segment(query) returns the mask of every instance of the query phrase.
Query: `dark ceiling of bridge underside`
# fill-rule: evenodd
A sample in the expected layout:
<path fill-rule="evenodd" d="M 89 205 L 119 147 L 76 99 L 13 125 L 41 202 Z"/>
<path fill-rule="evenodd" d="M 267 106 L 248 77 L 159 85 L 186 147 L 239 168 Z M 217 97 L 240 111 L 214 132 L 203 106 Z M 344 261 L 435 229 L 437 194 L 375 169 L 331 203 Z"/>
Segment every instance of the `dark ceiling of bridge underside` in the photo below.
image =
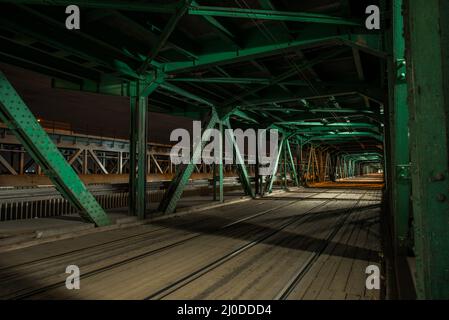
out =
<path fill-rule="evenodd" d="M 82 11 L 81 30 L 69 31 L 65 29 L 65 14 L 62 6 L 42 5 L 45 1 L 9 1 L 0 0 L 0 61 L 36 71 L 53 77 L 55 87 L 103 93 L 126 94 L 126 84 L 136 79 L 137 73 L 147 61 L 146 76 L 153 72 L 164 73 L 166 86 L 161 86 L 148 97 L 152 110 L 199 119 L 207 113 L 212 105 L 218 110 L 232 111 L 231 119 L 243 126 L 266 127 L 272 125 L 309 140 L 347 147 L 348 143 L 362 148 L 382 145 L 385 68 L 382 34 L 367 30 L 364 25 L 365 7 L 379 1 L 341 0 L 316 0 L 312 1 L 276 0 L 193 1 L 183 16 L 177 21 L 173 18 L 179 10 L 181 1 L 90 1 L 89 7 L 80 6 Z M 299 13 L 316 14 L 310 22 L 297 19 Z M 132 5 L 159 5 L 159 9 L 144 11 Z M 107 2 L 110 6 L 95 6 Z M 271 11 L 279 20 L 273 20 Z M 131 5 L 119 7 L 124 2 Z M 294 18 L 285 13 L 295 14 Z"/>

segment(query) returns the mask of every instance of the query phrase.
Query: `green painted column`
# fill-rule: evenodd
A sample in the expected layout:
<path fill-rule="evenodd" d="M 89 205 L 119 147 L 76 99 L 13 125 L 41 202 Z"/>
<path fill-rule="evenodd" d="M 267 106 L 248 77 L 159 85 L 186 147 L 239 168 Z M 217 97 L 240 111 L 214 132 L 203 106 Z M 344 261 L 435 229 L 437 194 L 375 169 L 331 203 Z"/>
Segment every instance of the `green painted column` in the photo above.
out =
<path fill-rule="evenodd" d="M 407 49 L 410 114 L 411 168 L 415 242 L 417 294 L 420 299 L 449 299 L 449 153 L 448 124 L 449 104 L 449 1 L 407 0 L 406 14 L 407 28 Z"/>
<path fill-rule="evenodd" d="M 145 214 L 147 202 L 146 186 L 147 184 L 147 149 L 148 143 L 147 139 L 148 125 L 148 96 L 157 89 L 162 80 L 158 77 L 147 79 L 130 83 L 130 147 L 129 166 L 130 170 L 129 175 L 129 211 L 131 215 L 136 215 L 141 219 L 145 219 Z"/>
<path fill-rule="evenodd" d="M 221 121 L 219 123 L 220 138 L 221 137 L 219 152 L 219 200 L 222 204 L 224 201 L 224 174 L 223 155 L 223 148 L 224 138 L 223 140 L 224 135 L 223 130 L 223 125 Z"/>
<path fill-rule="evenodd" d="M 390 167 L 392 180 L 389 186 L 391 194 L 391 210 L 393 217 L 396 254 L 404 254 L 409 244 L 409 237 L 410 195 L 411 189 L 408 171 L 410 162 L 409 147 L 409 129 L 408 125 L 409 115 L 407 101 L 407 92 L 406 71 L 404 30 L 402 10 L 402 0 L 393 1 L 392 26 L 390 43 L 392 55 L 388 62 L 389 80 L 389 117 L 390 121 L 389 125 L 391 156 L 391 160 Z"/>
<path fill-rule="evenodd" d="M 129 88 L 130 104 L 130 117 L 129 156 L 129 199 L 128 197 L 129 205 L 129 214 L 134 215 L 136 211 L 136 189 L 137 179 L 136 181 L 137 173 L 136 153 L 137 147 L 136 145 L 137 141 L 137 123 L 138 97 L 138 93 L 137 82 L 130 82 Z"/>
<path fill-rule="evenodd" d="M 138 103 L 138 122 L 137 149 L 137 174 L 136 207 L 136 215 L 141 219 L 145 219 L 146 204 L 147 194 L 146 196 L 147 174 L 147 143 L 148 121 L 147 113 L 148 113 L 148 96 L 139 96 Z"/>

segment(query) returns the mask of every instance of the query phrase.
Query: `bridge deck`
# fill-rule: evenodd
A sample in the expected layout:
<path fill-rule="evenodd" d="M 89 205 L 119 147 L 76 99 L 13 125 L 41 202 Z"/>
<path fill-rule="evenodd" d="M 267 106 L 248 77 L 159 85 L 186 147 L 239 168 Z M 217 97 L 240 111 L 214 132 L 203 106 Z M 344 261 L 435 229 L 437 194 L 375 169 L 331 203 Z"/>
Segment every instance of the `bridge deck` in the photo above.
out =
<path fill-rule="evenodd" d="M 379 221 L 381 192 L 374 189 L 316 189 L 312 188 L 283 193 L 260 199 L 238 203 L 129 228 L 94 233 L 77 238 L 62 240 L 4 253 L 0 257 L 0 298 L 55 299 L 295 299 L 380 299 L 380 290 L 367 290 L 365 286 L 366 277 L 365 270 L 368 265 L 380 265 Z M 81 272 L 81 290 L 68 290 L 65 286 L 67 265 L 78 265 Z"/>

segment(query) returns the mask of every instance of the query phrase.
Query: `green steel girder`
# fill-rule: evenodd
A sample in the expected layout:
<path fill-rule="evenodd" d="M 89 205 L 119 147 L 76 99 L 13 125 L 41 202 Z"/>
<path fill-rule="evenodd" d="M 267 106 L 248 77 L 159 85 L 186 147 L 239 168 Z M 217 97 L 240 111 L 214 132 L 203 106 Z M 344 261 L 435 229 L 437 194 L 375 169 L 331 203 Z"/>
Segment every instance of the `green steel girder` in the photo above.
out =
<path fill-rule="evenodd" d="M 449 1 L 406 0 L 406 13 L 407 71 L 407 80 L 409 88 L 410 134 L 412 187 L 415 243 L 417 296 L 421 299 L 449 299 L 449 172 L 448 167 L 449 161 L 448 138 L 449 126 L 448 122 L 449 102 Z"/>
<path fill-rule="evenodd" d="M 235 45 L 235 36 L 221 23 L 218 20 L 211 16 L 203 16 L 204 19 L 211 25 L 216 29 L 220 36 L 222 38 L 226 41 L 227 41 Z M 194 6 L 198 6 L 198 3 L 194 0 L 190 3 Z"/>
<path fill-rule="evenodd" d="M 328 128 L 331 130 L 337 128 L 368 128 L 377 129 L 378 127 L 377 125 L 368 123 L 352 122 L 340 122 L 328 123 L 326 124 L 321 122 L 317 122 L 295 121 L 286 121 L 284 122 L 276 122 L 275 124 L 279 125 L 279 124 L 311 127 Z"/>
<path fill-rule="evenodd" d="M 159 52 L 165 45 L 168 39 L 174 30 L 178 23 L 187 11 L 188 7 L 193 0 L 184 0 L 179 2 L 179 6 L 175 12 L 167 23 L 162 32 L 157 42 L 153 47 L 149 55 L 142 64 L 138 70 L 139 75 L 145 72 Z"/>
<path fill-rule="evenodd" d="M 90 36 L 84 33 L 67 33 L 64 25 L 58 21 L 31 8 L 26 7 L 21 11 L 19 16 L 14 10 L 8 7 L 1 10 L 4 15 L 0 21 L 0 25 L 19 33 L 22 33 L 32 38 L 49 45 L 63 52 L 67 52 L 97 65 L 114 70 L 128 77 L 137 78 L 133 68 L 137 67 L 137 60 L 122 50 L 110 45 L 99 39 Z M 31 50 L 28 46 L 16 57 L 21 57 L 25 55 L 26 51 Z M 60 72 L 64 71 L 65 66 L 61 65 L 53 69 Z M 54 56 L 47 52 L 48 56 L 56 61 L 62 58 Z M 39 57 L 30 60 L 36 60 L 42 64 L 45 60 Z M 80 66 L 80 74 L 81 72 L 84 67 Z M 6 49 L 2 46 L 0 52 Z"/>
<path fill-rule="evenodd" d="M 369 137 L 377 140 L 381 142 L 383 141 L 383 137 L 380 135 L 369 132 L 342 132 L 344 133 L 339 133 L 327 135 L 314 136 L 309 138 L 309 141 L 339 139 L 346 138 Z"/>
<path fill-rule="evenodd" d="M 214 105 L 213 103 L 207 100 L 189 92 L 172 84 L 165 81 L 159 86 L 164 89 L 175 93 L 185 97 L 189 99 L 193 100 L 210 107 L 213 107 Z"/>
<path fill-rule="evenodd" d="M 252 188 L 249 176 L 244 162 L 244 158 L 242 155 L 236 142 L 236 139 L 234 135 L 231 130 L 225 130 L 225 134 L 227 139 L 227 141 L 231 141 L 235 154 L 236 163 L 239 173 L 240 182 L 246 194 L 251 196 L 253 199 L 255 196 L 254 191 Z M 224 122 L 225 127 L 232 130 L 228 117 Z"/>
<path fill-rule="evenodd" d="M 388 59 L 390 107 L 389 108 L 389 126 L 391 149 L 391 172 L 392 180 L 389 186 L 391 194 L 391 209 L 393 214 L 394 228 L 395 248 L 396 254 L 404 256 L 408 251 L 410 236 L 409 227 L 411 186 L 409 180 L 402 177 L 404 176 L 403 167 L 410 165 L 409 142 L 409 127 L 408 129 L 409 115 L 407 101 L 407 85 L 405 77 L 406 70 L 404 28 L 402 12 L 402 0 L 393 1 L 391 40 L 391 48 L 392 56 Z"/>
<path fill-rule="evenodd" d="M 328 52 L 319 56 L 312 60 L 307 62 L 300 65 L 297 65 L 284 73 L 275 77 L 271 79 L 269 84 L 262 85 L 245 92 L 226 102 L 226 107 L 234 107 L 238 103 L 242 101 L 244 105 L 244 99 L 260 91 L 271 87 L 278 84 L 283 81 L 297 74 L 302 71 L 322 62 L 328 59 L 337 56 L 348 49 L 344 47 L 333 51 L 329 53 Z"/>
<path fill-rule="evenodd" d="M 314 30 L 310 34 L 306 34 L 300 40 L 296 40 L 276 43 L 263 44 L 236 50 L 230 50 L 200 55 L 198 59 L 187 61 L 168 62 L 161 65 L 165 73 L 172 73 L 183 72 L 187 70 L 213 65 L 227 64 L 244 60 L 248 60 L 269 55 L 272 55 L 302 47 L 317 45 L 328 42 L 344 44 L 359 43 L 367 43 L 365 39 L 375 37 L 379 40 L 379 36 L 364 34 L 339 34 L 334 31 L 329 32 L 328 30 L 320 31 Z"/>
<path fill-rule="evenodd" d="M 348 19 L 321 14 L 294 12 L 288 12 L 272 10 L 250 9 L 224 7 L 206 6 L 191 6 L 189 9 L 189 15 L 213 16 L 237 18 L 270 20 L 299 22 L 316 23 L 332 24 L 354 26 L 362 26 L 361 22 Z"/>
<path fill-rule="evenodd" d="M 51 180 L 59 191 L 79 212 L 82 218 L 99 226 L 104 226 L 110 224 L 110 220 L 102 208 L 91 194 L 86 188 L 73 169 L 66 161 L 53 142 L 42 128 L 26 105 L 1 71 L 0 73 L 0 118 L 14 133 L 24 146 L 35 162 L 39 164 L 45 173 Z"/>
<path fill-rule="evenodd" d="M 88 8 L 109 9 L 124 10 L 129 11 L 150 12 L 161 13 L 174 13 L 177 7 L 176 4 L 163 4 L 141 3 L 133 1 L 107 0 L 0 0 L 0 3 L 10 3 L 21 4 L 63 6 L 76 5 L 82 7 Z"/>
<path fill-rule="evenodd" d="M 178 171 L 175 177 L 171 182 L 164 195 L 164 196 L 159 205 L 159 211 L 166 213 L 172 213 L 176 210 L 176 206 L 182 194 L 184 189 L 188 182 L 195 168 L 195 164 L 200 160 L 202 155 L 202 151 L 207 142 L 210 138 L 210 131 L 206 129 L 214 128 L 220 121 L 219 117 L 214 108 L 212 108 L 209 121 L 202 135 L 202 139 L 201 143 L 196 144 L 191 157 L 191 161 L 187 164 L 183 165 Z"/>
<path fill-rule="evenodd" d="M 299 181 L 298 176 L 291 149 L 289 140 L 287 138 L 286 141 L 286 148 L 288 155 L 288 159 L 290 163 L 290 166 L 292 179 L 295 183 L 296 186 L 299 187 Z M 287 159 L 283 160 L 286 161 L 286 160 Z"/>
<path fill-rule="evenodd" d="M 279 145 L 277 154 L 275 160 L 273 164 L 273 170 L 270 176 L 267 176 L 266 179 L 265 189 L 264 193 L 271 193 L 272 191 L 274 181 L 276 177 L 276 174 L 278 170 L 279 163 L 283 150 L 285 143 L 286 138 L 282 138 Z"/>

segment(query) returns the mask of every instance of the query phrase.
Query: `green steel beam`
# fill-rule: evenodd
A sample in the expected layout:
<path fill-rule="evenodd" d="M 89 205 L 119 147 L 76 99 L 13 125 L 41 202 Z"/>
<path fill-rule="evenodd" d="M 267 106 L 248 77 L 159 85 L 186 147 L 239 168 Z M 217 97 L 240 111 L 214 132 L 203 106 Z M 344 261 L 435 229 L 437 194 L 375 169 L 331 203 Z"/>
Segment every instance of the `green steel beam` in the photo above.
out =
<path fill-rule="evenodd" d="M 234 135 L 231 130 L 225 130 L 226 139 L 232 143 L 235 154 L 236 163 L 239 173 L 240 182 L 246 194 L 251 196 L 253 199 L 255 196 L 254 191 L 252 188 L 249 176 L 244 161 L 244 159 L 236 142 L 236 139 Z M 228 118 L 225 121 L 225 125 L 228 129 L 232 129 Z"/>
<path fill-rule="evenodd" d="M 219 149 L 219 165 L 218 163 L 219 169 L 219 200 L 222 204 L 224 201 L 224 176 L 223 157 L 223 141 L 221 141 Z M 221 121 L 218 124 L 221 137 L 223 137 L 224 132 L 223 131 L 223 125 Z"/>
<path fill-rule="evenodd" d="M 164 89 L 180 95 L 192 100 L 196 101 L 202 104 L 212 107 L 215 105 L 213 103 L 207 100 L 189 92 L 172 84 L 167 82 L 164 82 L 160 84 L 160 87 Z"/>
<path fill-rule="evenodd" d="M 285 21 L 297 22 L 318 23 L 342 25 L 355 26 L 361 26 L 362 24 L 358 21 L 321 14 L 308 13 L 285 11 L 266 10 L 256 9 L 231 8 L 227 7 L 202 6 L 191 6 L 189 9 L 189 15 L 212 16 L 235 18 L 254 19 Z"/>
<path fill-rule="evenodd" d="M 188 7 L 193 0 L 184 0 L 179 2 L 180 5 L 167 23 L 162 32 L 157 42 L 151 50 L 151 52 L 142 64 L 138 70 L 138 73 L 142 74 L 145 72 L 159 52 L 165 45 L 167 43 L 168 39 L 174 30 L 178 23 L 187 11 Z"/>
<path fill-rule="evenodd" d="M 112 9 L 130 11 L 148 12 L 163 13 L 174 13 L 176 10 L 176 4 L 163 4 L 141 3 L 133 1 L 99 0 L 0 0 L 0 3 L 5 3 L 24 4 L 35 5 L 58 6 L 63 6 L 76 5 L 82 7 L 89 8 L 108 9 Z"/>
<path fill-rule="evenodd" d="M 197 78 L 188 78 L 180 77 L 178 78 L 168 78 L 167 80 L 171 82 L 193 82 L 206 83 L 229 84 L 270 84 L 270 78 L 246 78 L 224 77 L 219 77 Z"/>
<path fill-rule="evenodd" d="M 234 50 L 229 50 L 220 52 L 208 53 L 201 55 L 195 60 L 171 62 L 160 64 L 165 73 L 174 73 L 211 65 L 215 65 L 226 64 L 244 60 L 250 60 L 255 58 L 277 54 L 288 51 L 307 46 L 319 45 L 328 42 L 349 44 L 354 43 L 363 43 L 365 39 L 374 37 L 378 40 L 378 36 L 363 34 L 339 34 L 334 30 L 312 30 L 309 34 L 305 31 L 300 40 L 287 41 L 283 42 L 263 44 L 259 44 L 254 46 L 249 46 L 242 49 Z"/>
<path fill-rule="evenodd" d="M 299 75 L 301 71 L 305 70 L 328 59 L 337 56 L 348 49 L 345 47 L 329 52 L 318 56 L 312 60 L 297 66 L 293 67 L 287 71 L 282 74 L 277 76 L 270 80 L 269 84 L 262 85 L 252 89 L 242 94 L 237 96 L 229 101 L 226 102 L 226 106 L 232 107 L 239 102 L 243 102 L 243 106 L 245 104 L 244 99 L 260 91 L 271 87 L 271 86 L 279 84 L 280 82 L 289 78 L 295 75 Z"/>
<path fill-rule="evenodd" d="M 289 140 L 287 138 L 286 140 L 286 148 L 288 153 L 288 157 L 289 157 L 291 171 L 292 179 L 295 183 L 296 186 L 299 187 L 299 181 L 292 153 Z M 286 161 L 286 159 L 283 160 Z"/>
<path fill-rule="evenodd" d="M 389 76 L 390 112 L 389 116 L 390 124 L 391 158 L 391 168 L 392 180 L 389 186 L 392 197 L 391 207 L 394 223 L 395 249 L 397 255 L 406 255 L 409 244 L 409 234 L 410 201 L 411 185 L 407 172 L 410 165 L 409 144 L 409 130 L 408 126 L 409 116 L 407 101 L 407 85 L 405 77 L 406 69 L 404 29 L 402 11 L 402 0 L 397 0 L 392 3 L 393 8 L 392 25 L 391 36 L 392 34 L 391 45 L 392 56 L 388 60 Z"/>
<path fill-rule="evenodd" d="M 276 174 L 278 170 L 279 162 L 281 157 L 285 142 L 285 138 L 281 138 L 280 144 L 278 148 L 278 152 L 276 156 L 275 160 L 273 164 L 273 170 L 271 175 L 266 177 L 265 192 L 263 193 L 271 193 L 272 191 L 274 181 L 276 177 Z"/>
<path fill-rule="evenodd" d="M 407 46 L 407 78 L 409 87 L 411 166 L 414 223 L 415 235 L 416 273 L 417 294 L 419 299 L 449 299 L 449 172 L 448 168 L 449 160 L 448 139 L 449 125 L 448 121 L 449 107 L 449 1 L 406 0 L 407 30 L 405 38 Z"/>
<path fill-rule="evenodd" d="M 309 141 L 324 140 L 338 139 L 347 138 L 365 137 L 369 137 L 377 140 L 381 142 L 383 141 L 383 136 L 368 132 L 344 132 L 342 133 L 331 134 L 329 135 L 315 136 L 310 138 Z"/>
<path fill-rule="evenodd" d="M 220 121 L 216 112 L 212 107 L 210 118 L 204 132 L 203 131 L 201 143 L 196 144 L 191 157 L 189 164 L 182 165 L 175 177 L 171 182 L 164 195 L 164 196 L 159 205 L 159 211 L 166 213 L 172 213 L 176 210 L 176 206 L 182 194 L 184 189 L 188 182 L 195 168 L 195 164 L 201 161 L 202 151 L 207 142 L 210 138 L 210 130 L 207 130 L 215 127 Z"/>
<path fill-rule="evenodd" d="M 129 128 L 130 132 L 129 141 L 129 194 L 128 205 L 130 215 L 135 215 L 137 211 L 136 210 L 136 201 L 137 179 L 137 151 L 138 129 L 137 119 L 138 115 L 138 101 L 139 93 L 138 84 L 135 80 L 129 83 L 128 90 L 128 95 L 130 98 L 130 123 Z"/>
<path fill-rule="evenodd" d="M 225 27 L 218 20 L 211 16 L 203 16 L 203 18 L 217 30 L 219 34 L 224 40 L 235 44 L 235 36 Z M 198 6 L 198 3 L 194 0 L 190 3 L 194 6 Z"/>
<path fill-rule="evenodd" d="M 82 218 L 99 226 L 104 226 L 110 224 L 110 220 L 102 208 L 91 194 L 86 188 L 73 169 L 67 162 L 15 90 L 9 82 L 3 73 L 0 72 L 0 118 L 14 133 L 24 146 L 35 162 L 42 168 L 44 172 L 51 180 L 59 191 L 79 212 Z"/>
<path fill-rule="evenodd" d="M 148 96 L 156 90 L 163 80 L 160 75 L 155 75 L 144 81 L 131 82 L 129 86 L 130 106 L 130 154 L 129 165 L 130 169 L 129 180 L 129 187 L 130 191 L 129 200 L 129 206 L 130 214 L 136 215 L 141 219 L 145 218 L 147 198 L 146 188 L 147 184 L 147 151 L 148 113 Z"/>
<path fill-rule="evenodd" d="M 372 128 L 378 128 L 378 126 L 374 124 L 357 122 L 339 122 L 324 124 L 326 123 L 318 122 L 296 121 L 285 121 L 283 122 L 275 122 L 275 124 L 302 126 L 311 127 L 315 127 L 328 128 L 331 130 L 337 128 Z"/>
<path fill-rule="evenodd" d="M 136 215 L 141 219 L 145 219 L 146 206 L 147 198 L 146 194 L 147 178 L 147 144 L 148 120 L 147 116 L 148 110 L 148 95 L 143 96 L 139 95 L 138 99 L 137 122 L 138 126 L 137 131 L 138 131 L 136 145 L 137 143 L 137 169 L 136 202 Z M 157 84 L 155 84 L 153 90 L 157 89 Z"/>

